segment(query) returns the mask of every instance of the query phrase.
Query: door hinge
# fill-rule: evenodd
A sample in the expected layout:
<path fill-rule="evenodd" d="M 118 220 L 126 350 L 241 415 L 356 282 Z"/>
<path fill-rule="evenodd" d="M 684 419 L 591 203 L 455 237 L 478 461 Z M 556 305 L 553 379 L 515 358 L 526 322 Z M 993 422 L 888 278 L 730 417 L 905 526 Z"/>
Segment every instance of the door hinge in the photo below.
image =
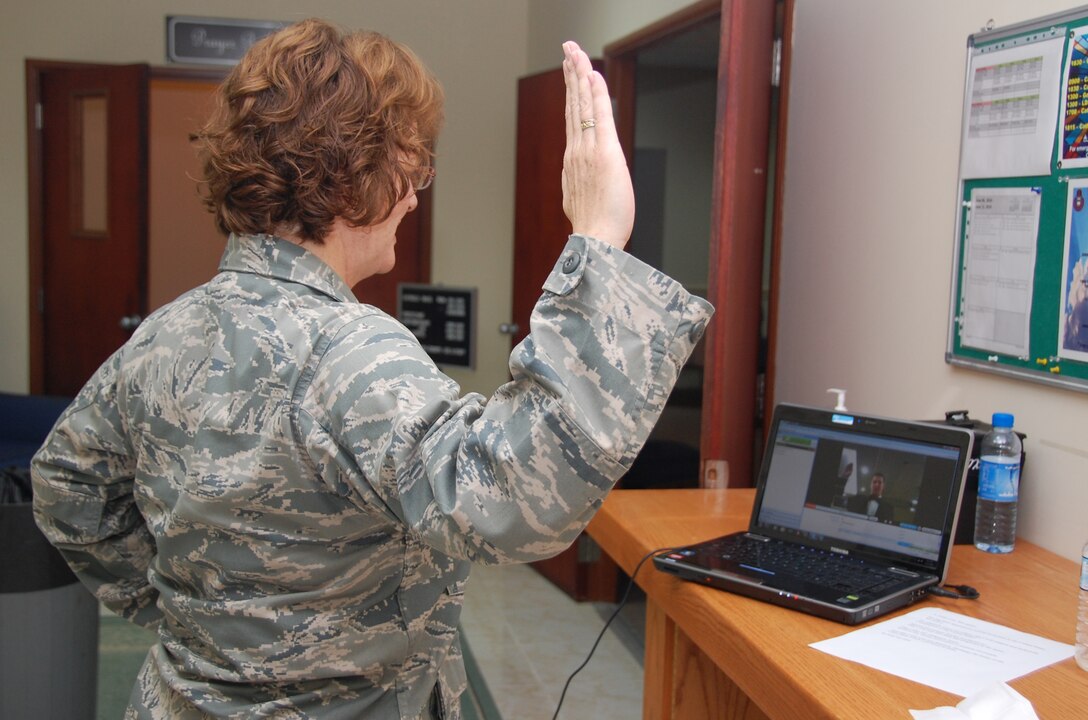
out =
<path fill-rule="evenodd" d="M 37 295 L 37 306 L 39 314 L 44 315 L 45 295 L 44 291 L 44 287 L 39 287 Z"/>
<path fill-rule="evenodd" d="M 772 87 L 779 87 L 781 79 L 782 51 L 782 38 L 776 38 L 773 43 L 772 56 L 772 68 L 771 81 Z"/>
<path fill-rule="evenodd" d="M 44 112 L 42 103 L 39 102 L 35 104 L 34 112 L 35 114 L 35 127 L 39 132 L 44 128 Z"/>
<path fill-rule="evenodd" d="M 756 403 L 755 412 L 757 421 L 763 420 L 766 389 L 766 373 L 760 371 L 756 376 Z"/>

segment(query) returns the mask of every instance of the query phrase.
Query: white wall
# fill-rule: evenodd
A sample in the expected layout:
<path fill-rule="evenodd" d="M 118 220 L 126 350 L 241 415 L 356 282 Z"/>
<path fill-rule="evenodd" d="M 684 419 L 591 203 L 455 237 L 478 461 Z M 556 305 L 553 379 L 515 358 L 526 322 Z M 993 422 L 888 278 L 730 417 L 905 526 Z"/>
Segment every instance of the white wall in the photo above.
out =
<path fill-rule="evenodd" d="M 948 366 L 944 361 L 947 327 L 967 37 L 993 19 L 997 27 L 1080 6 L 1080 2 L 1000 0 L 917 0 L 908 3 L 865 0 L 797 0 L 787 146 L 776 391 L 778 400 L 820 404 L 829 403 L 826 387 L 848 388 L 847 405 L 856 411 L 915 418 L 941 418 L 945 410 L 967 408 L 974 417 L 987 420 L 993 411 L 1013 412 L 1019 429 L 1027 434 L 1027 460 L 1022 483 L 1020 536 L 1067 557 L 1076 559 L 1088 534 L 1088 448 L 1084 431 L 1088 418 L 1088 395 Z"/>

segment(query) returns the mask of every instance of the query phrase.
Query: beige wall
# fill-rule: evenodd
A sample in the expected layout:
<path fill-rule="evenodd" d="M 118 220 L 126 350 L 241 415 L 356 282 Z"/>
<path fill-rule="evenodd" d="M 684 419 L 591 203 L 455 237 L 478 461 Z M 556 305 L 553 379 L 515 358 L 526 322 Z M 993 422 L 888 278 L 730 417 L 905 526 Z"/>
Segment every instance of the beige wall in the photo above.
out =
<path fill-rule="evenodd" d="M 689 4 L 686 0 L 377 0 L 364 3 L 312 0 L 303 6 L 282 0 L 219 2 L 207 0 L 147 0 L 137 3 L 120 0 L 81 3 L 70 0 L 42 0 L 6 9 L 0 28 L 0 94 L 10 99 L 0 109 L 0 197 L 0 220 L 5 231 L 0 237 L 0 347 L 0 391 L 24 391 L 28 388 L 27 327 L 27 224 L 24 59 L 28 57 L 96 62 L 133 62 L 164 63 L 164 27 L 166 14 L 290 20 L 319 15 L 342 25 L 379 30 L 411 46 L 437 74 L 447 91 L 447 122 L 440 141 L 435 197 L 432 272 L 434 282 L 479 288 L 478 362 L 476 370 L 452 372 L 465 389 L 488 392 L 507 378 L 508 337 L 497 333 L 498 324 L 509 320 L 512 258 L 516 78 L 560 64 L 562 40 L 575 39 L 598 56 L 603 46 Z"/>
<path fill-rule="evenodd" d="M 998 26 L 1077 6 L 1079 2 L 1000 0 L 919 0 L 911 4 L 866 0 L 798 0 L 787 154 L 777 398 L 786 401 L 827 403 L 826 387 L 848 387 L 847 405 L 857 410 L 908 417 L 939 418 L 946 409 L 967 408 L 980 419 L 999 409 L 1016 413 L 1018 427 L 1028 434 L 1021 531 L 1025 538 L 1073 558 L 1088 535 L 1088 448 L 1080 431 L 1088 417 L 1088 395 L 952 368 L 943 362 L 947 316 L 966 37 L 992 18 Z M 509 316 L 510 279 L 501 269 L 511 264 L 516 77 L 558 65 L 560 41 L 573 37 L 596 56 L 611 42 L 690 4 L 681 0 L 376 0 L 363 4 L 313 0 L 305 11 L 346 25 L 379 29 L 414 47 L 444 81 L 449 97 L 448 122 L 440 147 L 441 182 L 436 184 L 434 280 L 480 287 L 479 370 L 457 376 L 466 389 L 489 390 L 505 378 L 505 339 L 492 330 Z M 302 16 L 293 4 L 277 1 L 228 4 L 195 0 L 83 3 L 43 0 L 7 8 L 0 34 L 0 112 L 0 215 L 5 231 L 0 238 L 0 390 L 26 390 L 26 189 L 23 58 L 28 57 L 117 62 L 162 62 L 164 17 L 167 13 L 293 19 Z"/>
<path fill-rule="evenodd" d="M 1075 7 L 1081 2 L 1000 0 L 919 0 L 907 4 L 861 0 L 798 0 L 788 138 L 779 328 L 777 400 L 827 404 L 826 387 L 848 388 L 847 405 L 854 410 L 905 417 L 940 418 L 946 410 L 965 408 L 982 420 L 996 410 L 1015 413 L 1018 428 L 1029 435 L 1021 499 L 1021 536 L 1074 559 L 1088 535 L 1088 450 L 1084 430 L 1088 417 L 1088 395 L 952 367 L 944 362 L 947 326 L 967 37 L 992 19 L 1000 26 Z"/>
<path fill-rule="evenodd" d="M 28 386 L 27 329 L 27 221 L 24 60 L 28 57 L 97 62 L 145 62 L 164 65 L 165 15 L 178 14 L 291 20 L 309 16 L 325 17 L 344 26 L 376 29 L 410 45 L 438 75 L 448 93 L 447 122 L 439 145 L 439 179 L 435 187 L 433 277 L 437 283 L 479 286 L 481 335 L 478 371 L 459 378 L 468 389 L 491 387 L 505 379 L 506 339 L 494 330 L 509 314 L 510 281 L 506 273 L 495 273 L 494 268 L 510 268 L 514 165 L 516 78 L 525 73 L 528 0 L 478 0 L 463 2 L 440 0 L 374 0 L 364 3 L 312 0 L 303 6 L 278 0 L 227 3 L 202 0 L 148 0 L 138 3 L 117 0 L 83 3 L 66 0 L 43 0 L 7 8 L 0 29 L 0 94 L 9 99 L 0 108 L 0 212 L 0 257 L 0 390 L 25 391 Z"/>

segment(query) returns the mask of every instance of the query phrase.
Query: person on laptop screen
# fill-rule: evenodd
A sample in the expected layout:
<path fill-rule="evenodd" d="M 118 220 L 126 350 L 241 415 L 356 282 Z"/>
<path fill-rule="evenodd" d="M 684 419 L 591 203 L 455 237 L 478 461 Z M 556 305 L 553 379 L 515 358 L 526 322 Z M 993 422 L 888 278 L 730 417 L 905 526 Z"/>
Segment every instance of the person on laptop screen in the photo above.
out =
<path fill-rule="evenodd" d="M 893 508 L 890 502 L 883 498 L 885 486 L 885 477 L 880 471 L 872 474 L 869 485 L 868 495 L 858 494 L 849 499 L 848 507 L 850 511 L 860 513 L 883 522 L 893 522 Z"/>

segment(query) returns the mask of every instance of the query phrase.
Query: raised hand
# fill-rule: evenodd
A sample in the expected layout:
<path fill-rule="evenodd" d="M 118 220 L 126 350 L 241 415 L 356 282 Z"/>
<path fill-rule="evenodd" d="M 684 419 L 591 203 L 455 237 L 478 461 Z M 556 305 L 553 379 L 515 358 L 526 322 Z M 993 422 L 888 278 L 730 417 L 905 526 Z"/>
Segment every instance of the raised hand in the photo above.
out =
<path fill-rule="evenodd" d="M 632 230 L 634 219 L 634 196 L 631 178 L 617 135 L 607 86 L 602 76 L 594 70 L 586 53 L 575 42 L 566 42 L 563 46 L 565 59 L 563 65 L 566 88 L 566 146 L 562 181 L 564 211 L 572 224 L 573 232 L 593 237 L 621 249 L 626 245 Z"/>

